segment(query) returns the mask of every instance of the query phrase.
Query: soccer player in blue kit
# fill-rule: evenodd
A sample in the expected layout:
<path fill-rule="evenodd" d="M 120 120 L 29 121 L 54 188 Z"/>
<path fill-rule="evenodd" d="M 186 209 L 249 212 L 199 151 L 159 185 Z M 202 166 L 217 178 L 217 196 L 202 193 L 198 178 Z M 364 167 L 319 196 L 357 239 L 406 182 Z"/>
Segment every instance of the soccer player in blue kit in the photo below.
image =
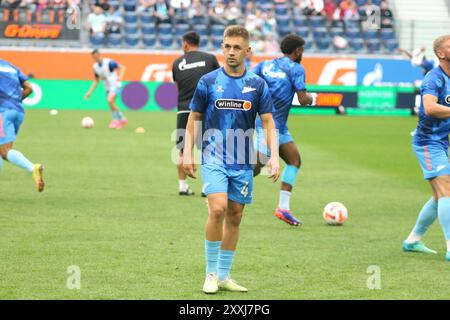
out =
<path fill-rule="evenodd" d="M 24 110 L 22 100 L 32 93 L 32 88 L 27 78 L 18 68 L 7 62 L 0 59 L 0 157 L 0 173 L 3 165 L 3 159 L 29 172 L 35 181 L 37 189 L 40 193 L 44 190 L 43 169 L 42 165 L 32 163 L 18 150 L 12 149 L 13 143 L 16 139 L 19 129 L 24 119 Z"/>
<path fill-rule="evenodd" d="M 305 43 L 304 39 L 294 34 L 290 34 L 283 38 L 280 45 L 280 49 L 284 55 L 283 57 L 259 63 L 253 71 L 267 82 L 275 107 L 274 118 L 276 127 L 279 131 L 279 155 L 285 161 L 286 166 L 282 173 L 280 194 L 278 206 L 275 211 L 275 216 L 289 224 L 297 226 L 302 224 L 292 213 L 290 209 L 290 200 L 292 189 L 295 183 L 296 177 L 301 165 L 301 158 L 297 147 L 288 129 L 287 122 L 290 109 L 292 105 L 294 95 L 296 94 L 301 105 L 311 105 L 315 104 L 316 93 L 306 93 L 305 76 L 305 72 L 303 67 L 300 63 L 301 61 Z M 264 133 L 261 124 L 261 119 L 258 118 L 256 123 L 257 135 L 258 162 L 254 169 L 254 176 L 259 174 L 267 159 L 270 154 L 264 137 Z"/>
<path fill-rule="evenodd" d="M 271 156 L 268 162 L 269 176 L 275 182 L 279 176 L 278 140 L 274 121 L 272 117 L 273 104 L 267 84 L 261 78 L 245 68 L 244 59 L 251 51 L 249 44 L 249 32 L 242 26 L 228 26 L 224 32 L 222 48 L 225 59 L 225 66 L 203 76 L 198 83 L 194 96 L 191 102 L 185 142 L 183 167 L 188 176 L 195 178 L 195 166 L 192 154 L 194 140 L 202 129 L 198 122 L 205 121 L 205 125 L 202 144 L 202 176 L 204 187 L 208 200 L 208 215 L 206 226 L 205 254 L 206 258 L 206 277 L 203 287 L 203 292 L 213 294 L 220 289 L 237 292 L 247 292 L 246 288 L 237 283 L 229 277 L 239 236 L 239 228 L 245 204 L 251 203 L 253 184 L 253 166 L 256 161 L 253 149 L 253 134 L 256 116 L 260 115 L 262 127 L 272 136 L 268 138 Z"/>
<path fill-rule="evenodd" d="M 432 196 L 425 204 L 419 214 L 415 226 L 407 239 L 403 242 L 402 249 L 406 252 L 413 252 L 436 253 L 436 251 L 427 248 L 422 241 L 423 236 L 433 222 L 438 218 L 447 242 L 447 251 L 445 259 L 450 262 L 450 167 L 448 155 L 450 124 L 450 35 L 445 35 L 436 39 L 433 44 L 434 51 L 439 60 L 439 66 L 433 69 L 425 76 L 421 88 L 421 102 L 418 125 L 414 133 L 412 147 L 419 161 L 425 179 L 429 181 L 433 192 Z"/>

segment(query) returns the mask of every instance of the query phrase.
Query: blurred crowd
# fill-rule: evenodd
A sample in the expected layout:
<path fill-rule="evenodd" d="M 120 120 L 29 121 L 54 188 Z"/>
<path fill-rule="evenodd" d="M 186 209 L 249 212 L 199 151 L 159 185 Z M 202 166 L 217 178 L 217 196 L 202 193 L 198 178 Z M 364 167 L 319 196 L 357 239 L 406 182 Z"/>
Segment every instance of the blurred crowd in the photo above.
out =
<path fill-rule="evenodd" d="M 225 26 L 233 24 L 245 25 L 252 35 L 252 48 L 256 51 L 275 51 L 278 45 L 277 20 L 275 8 L 280 5 L 287 5 L 291 16 L 322 16 L 326 17 L 327 26 L 332 26 L 337 23 L 344 22 L 348 20 L 365 20 L 376 11 L 380 12 L 381 20 L 381 27 L 393 27 L 393 15 L 386 1 L 360 0 L 281 0 L 263 1 L 241 0 L 136 0 L 135 5 L 135 12 L 139 14 L 146 13 L 154 16 L 156 24 L 163 23 L 175 23 L 180 22 L 194 25 L 198 18 L 208 17 L 208 26 L 220 24 Z M 91 13 L 88 18 L 88 27 L 92 34 L 99 33 L 120 33 L 125 22 L 122 15 L 123 6 L 118 6 L 116 0 L 97 0 L 91 7 Z M 135 0 L 123 0 L 121 4 L 129 2 Z"/>
<path fill-rule="evenodd" d="M 80 9 L 80 0 L 3 0 L 1 3 L 3 17 L 2 18 L 3 21 L 10 21 L 17 22 L 19 21 L 28 23 L 37 22 L 62 23 L 66 18 L 71 19 L 74 24 L 79 17 Z M 48 19 L 44 22 L 42 17 L 46 14 L 48 15 Z M 22 17 L 20 17 L 20 13 L 24 13 Z"/>
<path fill-rule="evenodd" d="M 155 26 L 162 23 L 170 23 L 175 26 L 178 22 L 195 26 L 200 21 L 208 26 L 237 24 L 244 25 L 251 33 L 252 48 L 256 51 L 276 51 L 280 34 L 279 28 L 282 18 L 294 19 L 303 16 L 309 17 L 316 16 L 322 16 L 326 27 L 332 27 L 350 20 L 359 20 L 364 30 L 366 21 L 377 11 L 381 19 L 381 28 L 392 28 L 394 19 L 392 12 L 386 0 L 235 0 L 3 0 L 1 5 L 3 12 L 3 21 L 11 21 L 26 20 L 26 22 L 43 22 L 43 14 L 46 13 L 46 22 L 55 23 L 61 23 L 67 18 L 76 22 L 80 17 L 80 1 L 87 1 L 90 9 L 86 21 L 86 27 L 92 35 L 99 34 L 124 33 L 124 27 L 126 23 L 124 16 L 131 11 L 139 15 L 145 14 L 154 18 Z M 280 7 L 288 8 L 287 14 L 281 13 L 276 10 Z M 296 31 L 293 27 L 291 33 Z"/>

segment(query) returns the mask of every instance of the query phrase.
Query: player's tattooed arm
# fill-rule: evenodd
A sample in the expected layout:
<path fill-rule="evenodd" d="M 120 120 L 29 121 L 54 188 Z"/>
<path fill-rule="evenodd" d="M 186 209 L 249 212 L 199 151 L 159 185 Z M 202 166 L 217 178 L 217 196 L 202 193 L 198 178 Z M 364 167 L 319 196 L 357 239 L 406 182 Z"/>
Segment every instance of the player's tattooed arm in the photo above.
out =
<path fill-rule="evenodd" d="M 22 95 L 22 100 L 26 98 L 31 94 L 33 90 L 30 83 L 28 81 L 24 81 L 22 84 L 22 90 L 23 88 Z"/>
<path fill-rule="evenodd" d="M 435 96 L 430 94 L 426 94 L 423 96 L 423 100 L 424 110 L 425 114 L 431 117 L 442 119 L 450 118 L 450 108 L 447 107 L 439 104 L 438 102 L 438 98 Z"/>
<path fill-rule="evenodd" d="M 193 153 L 194 142 L 196 141 L 198 134 L 201 134 L 201 124 L 199 130 L 197 124 L 201 122 L 203 118 L 203 114 L 198 112 L 191 111 L 189 115 L 188 122 L 186 126 L 185 139 L 185 144 L 183 150 L 183 168 L 186 174 L 190 177 L 195 179 L 197 177 L 195 176 L 196 168 Z"/>

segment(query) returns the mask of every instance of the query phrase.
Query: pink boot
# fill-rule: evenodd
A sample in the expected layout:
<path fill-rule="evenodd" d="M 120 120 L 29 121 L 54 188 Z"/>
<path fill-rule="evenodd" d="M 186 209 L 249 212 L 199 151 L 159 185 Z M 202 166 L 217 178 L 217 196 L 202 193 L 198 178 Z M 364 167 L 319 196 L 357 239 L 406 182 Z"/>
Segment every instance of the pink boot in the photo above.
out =
<path fill-rule="evenodd" d="M 116 128 L 116 129 L 120 129 L 124 127 L 128 122 L 129 121 L 125 118 L 121 119 L 123 120 L 118 121 Z"/>
<path fill-rule="evenodd" d="M 111 129 L 116 129 L 119 124 L 119 121 L 118 121 L 114 119 L 110 122 L 109 127 Z"/>

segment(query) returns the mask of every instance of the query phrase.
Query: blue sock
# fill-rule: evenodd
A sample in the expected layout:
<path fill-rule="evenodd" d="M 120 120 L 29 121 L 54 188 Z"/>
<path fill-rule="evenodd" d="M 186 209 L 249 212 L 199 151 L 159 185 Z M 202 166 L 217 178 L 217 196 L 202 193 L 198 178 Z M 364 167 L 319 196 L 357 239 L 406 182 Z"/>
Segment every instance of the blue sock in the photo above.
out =
<path fill-rule="evenodd" d="M 420 212 L 413 230 L 414 233 L 420 236 L 423 236 L 436 219 L 438 215 L 438 202 L 431 198 L 423 207 Z"/>
<path fill-rule="evenodd" d="M 117 111 L 117 115 L 119 120 L 122 120 L 124 117 L 123 113 L 121 111 Z"/>
<path fill-rule="evenodd" d="M 218 270 L 218 275 L 219 281 L 222 281 L 229 277 L 234 257 L 235 251 L 221 250 L 220 251 L 219 255 Z"/>
<path fill-rule="evenodd" d="M 298 174 L 299 168 L 296 167 L 292 165 L 286 165 L 282 173 L 281 180 L 283 182 L 292 186 L 294 187 L 297 174 Z"/>
<path fill-rule="evenodd" d="M 217 270 L 220 246 L 221 246 L 221 241 L 211 241 L 205 240 L 205 245 L 206 267 L 206 274 L 212 273 L 216 273 L 217 275 Z"/>
<path fill-rule="evenodd" d="M 34 166 L 20 151 L 14 150 L 11 149 L 7 154 L 7 160 L 11 163 L 24 169 L 30 172 L 30 174 L 33 170 Z"/>
<path fill-rule="evenodd" d="M 112 111 L 112 118 L 115 120 L 119 120 L 119 116 L 117 112 L 118 111 Z"/>
<path fill-rule="evenodd" d="M 1 173 L 3 165 L 3 159 L 0 155 L 0 173 Z"/>
<path fill-rule="evenodd" d="M 440 224 L 445 236 L 446 240 L 450 240 L 450 197 L 444 197 L 439 199 L 438 204 L 438 215 Z"/>

